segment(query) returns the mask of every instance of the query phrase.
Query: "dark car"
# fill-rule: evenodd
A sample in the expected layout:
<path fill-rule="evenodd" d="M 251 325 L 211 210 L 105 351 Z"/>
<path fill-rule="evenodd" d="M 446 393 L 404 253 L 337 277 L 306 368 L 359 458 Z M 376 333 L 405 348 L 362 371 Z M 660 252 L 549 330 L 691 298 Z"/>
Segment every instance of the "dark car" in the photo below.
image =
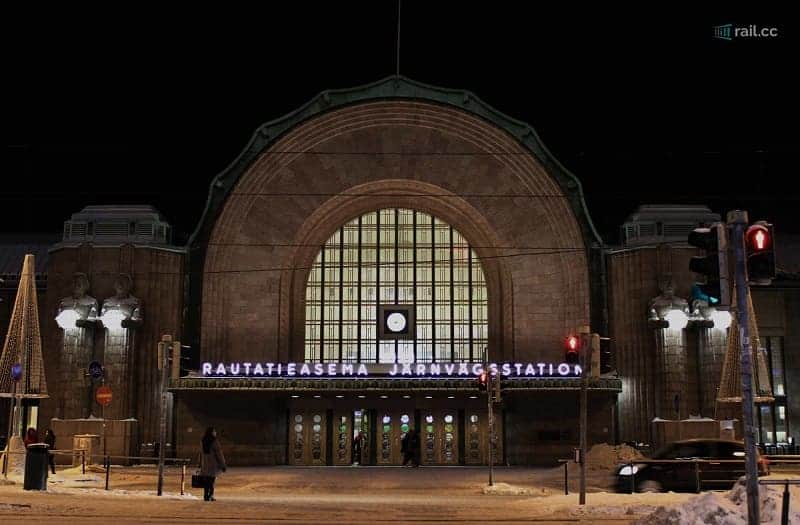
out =
<path fill-rule="evenodd" d="M 699 468 L 700 490 L 730 489 L 738 479 L 745 474 L 745 451 L 743 442 L 718 439 L 690 439 L 671 443 L 654 453 L 650 460 L 674 460 L 674 463 L 636 463 L 618 466 L 616 473 L 616 483 L 617 491 L 630 493 L 633 486 L 639 492 L 684 491 L 697 491 L 697 473 L 695 469 Z M 769 474 L 768 463 L 757 451 L 757 463 L 760 476 Z M 695 465 L 694 459 L 709 460 Z M 717 460 L 740 460 L 736 462 L 726 462 Z"/>

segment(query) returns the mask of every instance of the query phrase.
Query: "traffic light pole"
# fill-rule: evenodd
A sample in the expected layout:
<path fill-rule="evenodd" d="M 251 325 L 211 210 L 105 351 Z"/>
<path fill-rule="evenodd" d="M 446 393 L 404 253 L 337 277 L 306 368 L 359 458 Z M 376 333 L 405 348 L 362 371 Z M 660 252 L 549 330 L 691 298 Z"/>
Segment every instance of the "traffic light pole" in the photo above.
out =
<path fill-rule="evenodd" d="M 581 367 L 580 400 L 579 432 L 580 436 L 580 472 L 579 505 L 586 505 L 586 461 L 587 447 L 588 377 L 589 372 L 587 354 L 590 350 L 589 337 L 589 327 L 584 327 L 580 334 L 581 342 L 580 355 L 579 353 Z"/>
<path fill-rule="evenodd" d="M 728 223 L 733 225 L 733 240 L 735 256 L 735 282 L 737 297 L 737 305 L 738 327 L 740 331 L 742 390 L 742 402 L 745 450 L 746 486 L 748 517 L 748 525 L 756 525 L 760 524 L 759 513 L 759 494 L 757 472 L 755 439 L 756 431 L 753 422 L 752 361 L 749 332 L 748 289 L 745 256 L 744 234 L 748 221 L 747 211 L 734 210 L 728 213 Z"/>
<path fill-rule="evenodd" d="M 489 370 L 489 357 L 488 348 L 484 350 L 484 359 L 485 357 L 484 369 L 487 373 L 487 386 L 486 390 L 487 394 L 487 412 L 488 434 L 488 446 L 489 486 L 493 486 L 493 464 L 494 444 L 493 440 L 494 434 L 493 430 L 494 424 L 492 401 L 492 381 L 494 381 Z"/>
<path fill-rule="evenodd" d="M 158 343 L 158 363 L 161 373 L 161 397 L 160 416 L 159 439 L 158 474 L 157 495 L 161 497 L 163 488 L 163 476 L 165 457 L 167 426 L 167 391 L 166 386 L 168 375 L 168 348 L 170 347 L 172 339 L 170 335 L 163 335 L 161 342 Z"/>

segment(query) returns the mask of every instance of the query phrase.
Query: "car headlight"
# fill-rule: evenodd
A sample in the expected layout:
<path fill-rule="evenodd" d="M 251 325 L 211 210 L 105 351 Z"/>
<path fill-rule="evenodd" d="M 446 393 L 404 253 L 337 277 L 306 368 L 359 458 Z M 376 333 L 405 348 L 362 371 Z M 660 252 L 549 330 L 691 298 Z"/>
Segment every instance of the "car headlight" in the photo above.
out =
<path fill-rule="evenodd" d="M 625 466 L 619 471 L 619 475 L 624 476 L 630 476 L 635 474 L 639 471 L 637 466 Z"/>

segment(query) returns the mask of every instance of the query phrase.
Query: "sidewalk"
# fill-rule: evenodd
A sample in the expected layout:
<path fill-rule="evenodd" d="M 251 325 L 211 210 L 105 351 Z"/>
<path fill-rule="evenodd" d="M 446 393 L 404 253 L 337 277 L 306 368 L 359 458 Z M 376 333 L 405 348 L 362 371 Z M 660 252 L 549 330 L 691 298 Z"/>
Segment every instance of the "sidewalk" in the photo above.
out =
<path fill-rule="evenodd" d="M 484 467 L 422 467 L 415 469 L 388 467 L 268 467 L 232 468 L 217 479 L 216 502 L 202 502 L 201 489 L 192 489 L 189 482 L 192 469 L 187 469 L 186 494 L 180 497 L 180 469 L 170 469 L 165 478 L 163 498 L 155 496 L 156 470 L 152 466 L 112 467 L 110 491 L 103 490 L 105 476 L 101 473 L 59 473 L 52 477 L 46 492 L 23 491 L 20 484 L 0 486 L 0 522 L 11 523 L 48 521 L 58 523 L 113 523 L 119 525 L 134 523 L 274 523 L 336 522 L 341 523 L 428 523 L 432 522 L 483 523 L 628 523 L 652 511 L 660 505 L 684 500 L 694 495 L 658 494 L 632 495 L 597 492 L 601 487 L 595 486 L 588 496 L 586 507 L 577 507 L 577 493 L 563 496 L 563 469 L 499 468 L 495 470 L 496 493 L 485 494 L 489 471 Z"/>

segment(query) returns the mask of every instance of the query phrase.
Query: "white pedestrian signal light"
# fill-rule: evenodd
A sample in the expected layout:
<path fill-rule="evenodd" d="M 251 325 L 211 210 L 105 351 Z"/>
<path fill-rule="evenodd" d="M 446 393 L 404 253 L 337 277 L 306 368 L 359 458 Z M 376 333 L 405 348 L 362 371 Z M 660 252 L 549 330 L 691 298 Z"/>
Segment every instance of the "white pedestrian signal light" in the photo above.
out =
<path fill-rule="evenodd" d="M 696 228 L 688 235 L 688 244 L 705 250 L 705 255 L 692 257 L 689 264 L 689 270 L 704 276 L 704 282 L 695 284 L 693 288 L 693 295 L 695 299 L 699 299 L 707 302 L 709 306 L 727 306 L 729 302 L 727 259 L 727 238 L 724 224 L 717 223 L 708 228 Z"/>
<path fill-rule="evenodd" d="M 770 284 L 775 277 L 774 232 L 772 224 L 767 223 L 763 221 L 759 221 L 748 228 L 745 234 L 745 248 L 747 260 L 747 266 L 748 280 L 750 284 L 765 285 Z"/>

